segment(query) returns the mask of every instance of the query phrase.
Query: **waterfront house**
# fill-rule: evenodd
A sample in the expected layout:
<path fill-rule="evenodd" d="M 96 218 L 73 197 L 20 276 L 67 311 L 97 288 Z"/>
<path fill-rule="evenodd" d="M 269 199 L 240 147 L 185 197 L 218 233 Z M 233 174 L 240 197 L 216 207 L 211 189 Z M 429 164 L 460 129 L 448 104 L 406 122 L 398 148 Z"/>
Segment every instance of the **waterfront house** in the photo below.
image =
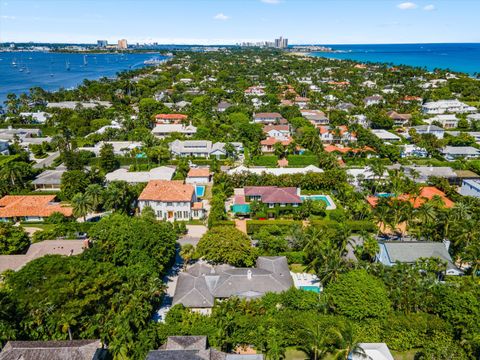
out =
<path fill-rule="evenodd" d="M 114 171 L 106 174 L 105 178 L 107 182 L 120 181 L 124 181 L 131 184 L 147 183 L 152 180 L 171 180 L 175 172 L 175 166 L 161 166 L 159 167 L 153 168 L 148 171 L 130 171 L 125 168 L 121 168 Z"/>
<path fill-rule="evenodd" d="M 473 113 L 477 112 L 477 108 L 466 104 L 456 99 L 452 100 L 443 100 L 432 102 L 428 102 L 422 105 L 422 113 L 429 115 L 433 115 L 449 113 Z"/>
<path fill-rule="evenodd" d="M 38 138 L 42 136 L 42 133 L 40 129 L 36 129 L 34 128 L 30 129 L 24 128 L 15 128 L 9 127 L 4 129 L 0 129 L 0 140 L 12 142 L 17 137 L 22 143 L 25 139 L 34 138 Z"/>
<path fill-rule="evenodd" d="M 0 354 L 0 360 L 63 360 L 67 359 L 72 360 L 100 360 L 108 358 L 108 351 L 102 347 L 102 342 L 99 340 L 64 340 L 42 341 L 10 341 L 5 345 Z"/>
<path fill-rule="evenodd" d="M 203 158 L 214 157 L 219 158 L 224 157 L 228 155 L 225 149 L 226 143 L 221 142 L 213 143 L 207 140 L 175 140 L 169 144 L 169 148 L 174 157 L 180 157 L 205 157 Z M 232 145 L 236 154 L 243 153 L 243 144 L 238 142 L 231 142 L 230 144 Z"/>
<path fill-rule="evenodd" d="M 386 266 L 392 266 L 397 263 L 414 264 L 419 260 L 425 258 L 437 258 L 446 264 L 446 275 L 461 275 L 463 272 L 456 267 L 448 251 L 449 241 L 441 242 L 413 241 L 384 241 L 379 243 L 380 250 L 376 257 L 377 261 Z"/>
<path fill-rule="evenodd" d="M 181 304 L 195 312 L 206 314 L 210 313 L 216 299 L 220 300 L 232 297 L 238 297 L 246 299 L 253 299 L 258 298 L 270 292 L 279 293 L 288 290 L 293 286 L 293 282 L 286 257 L 282 256 L 276 256 L 270 257 L 262 256 L 257 259 L 256 268 L 238 268 L 228 265 L 219 265 L 215 266 L 202 262 L 198 262 L 179 275 L 173 299 L 173 305 Z"/>
<path fill-rule="evenodd" d="M 138 206 L 141 212 L 146 207 L 151 207 L 155 213 L 157 219 L 170 221 L 179 220 L 187 221 L 193 219 L 202 219 L 205 215 L 205 210 L 202 203 L 197 200 L 194 186 L 190 184 L 184 184 L 183 181 L 175 180 L 170 181 L 166 180 L 150 180 L 138 198 Z"/>
<path fill-rule="evenodd" d="M 480 198 L 480 180 L 478 179 L 464 179 L 462 183 L 462 185 L 460 189 L 460 194 L 464 196 L 470 196 L 478 198 Z"/>
<path fill-rule="evenodd" d="M 152 134 L 159 139 L 163 139 L 173 134 L 180 134 L 186 137 L 190 137 L 194 135 L 198 131 L 196 127 L 192 125 L 176 124 L 158 124 L 152 129 Z"/>
<path fill-rule="evenodd" d="M 63 205 L 55 201 L 56 197 L 55 195 L 7 195 L 0 199 L 0 221 L 42 221 L 54 213 L 58 212 L 68 217 L 72 216 L 73 211 L 71 207 Z"/>

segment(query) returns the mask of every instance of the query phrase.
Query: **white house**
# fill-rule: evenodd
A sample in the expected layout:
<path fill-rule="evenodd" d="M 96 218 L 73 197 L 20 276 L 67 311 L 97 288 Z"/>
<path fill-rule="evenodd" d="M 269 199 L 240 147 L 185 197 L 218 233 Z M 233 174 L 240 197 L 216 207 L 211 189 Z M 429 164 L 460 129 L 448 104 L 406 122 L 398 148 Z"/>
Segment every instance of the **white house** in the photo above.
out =
<path fill-rule="evenodd" d="M 468 159 L 480 157 L 480 150 L 476 148 L 469 146 L 446 146 L 446 147 L 441 150 L 443 151 L 441 151 L 443 155 L 447 160 L 452 161 L 459 158 L 463 158 Z"/>
<path fill-rule="evenodd" d="M 428 124 L 432 124 L 435 122 L 439 123 L 444 128 L 446 129 L 457 128 L 459 119 L 457 118 L 455 114 L 440 114 L 428 119 L 423 120 Z"/>
<path fill-rule="evenodd" d="M 463 180 L 462 185 L 460 189 L 460 194 L 464 196 L 471 196 L 475 197 L 480 198 L 480 180 L 476 179 L 467 179 Z"/>
<path fill-rule="evenodd" d="M 122 168 L 116 170 L 112 172 L 106 174 L 105 177 L 107 182 L 118 181 L 124 181 L 131 184 L 146 183 L 152 180 L 171 180 L 175 172 L 175 167 L 165 166 L 160 166 L 147 171 L 130 172 L 128 169 Z"/>
<path fill-rule="evenodd" d="M 280 140 L 287 140 L 290 136 L 290 130 L 289 125 L 268 125 L 264 126 L 263 131 L 267 137 L 271 137 Z"/>
<path fill-rule="evenodd" d="M 404 145 L 402 150 L 401 152 L 401 156 L 402 158 L 409 157 L 419 157 L 424 158 L 428 156 L 428 152 L 423 148 L 416 146 L 418 145 L 412 144 L 407 144 L 405 145 Z"/>
<path fill-rule="evenodd" d="M 19 113 L 19 116 L 26 120 L 30 119 L 35 123 L 40 124 L 44 124 L 51 116 L 51 114 L 44 112 L 39 111 L 35 112 L 23 112 Z"/>
<path fill-rule="evenodd" d="M 109 144 L 113 146 L 113 150 L 115 155 L 124 156 L 129 154 L 133 149 L 139 149 L 143 146 L 141 142 L 127 141 L 100 141 L 93 147 L 86 147 L 78 148 L 78 150 L 88 151 L 93 152 L 97 157 L 100 153 L 101 149 L 104 145 Z"/>
<path fill-rule="evenodd" d="M 186 178 L 185 181 L 187 184 L 207 184 L 211 182 L 212 177 L 212 173 L 211 173 L 209 168 L 207 167 L 205 168 L 191 168 L 188 173 Z"/>
<path fill-rule="evenodd" d="M 298 174 L 315 173 L 323 173 L 323 170 L 313 165 L 311 165 L 301 168 L 278 168 L 256 167 L 247 167 L 242 165 L 240 166 L 229 170 L 226 172 L 230 175 L 237 175 L 245 173 L 250 173 L 260 175 L 265 174 L 269 174 L 277 176 L 289 174 L 288 175 Z"/>
<path fill-rule="evenodd" d="M 205 215 L 205 210 L 202 203 L 197 201 L 194 185 L 189 184 L 185 184 L 181 181 L 153 180 L 148 182 L 147 186 L 143 190 L 138 199 L 138 205 L 141 212 L 146 207 L 151 207 L 155 213 L 157 219 L 161 219 L 170 221 L 179 220 L 187 221 L 193 219 L 202 219 Z"/>
<path fill-rule="evenodd" d="M 192 125 L 176 124 L 157 124 L 152 131 L 152 133 L 156 138 L 162 139 L 172 134 L 177 133 L 181 134 L 187 137 L 191 137 L 197 132 L 197 128 Z"/>
<path fill-rule="evenodd" d="M 346 126 L 340 126 L 334 129 L 332 129 L 326 126 L 320 126 L 319 128 L 320 136 L 320 140 L 325 143 L 329 144 L 334 143 L 345 143 L 358 141 L 354 133 L 350 132 Z"/>
<path fill-rule="evenodd" d="M 477 108 L 468 105 L 456 99 L 452 100 L 442 100 L 434 102 L 428 102 L 422 105 L 422 112 L 426 114 L 433 115 L 448 113 L 473 113 L 477 112 Z"/>
<path fill-rule="evenodd" d="M 435 125 L 420 125 L 418 126 L 414 126 L 410 128 L 415 130 L 417 134 L 432 134 L 438 138 L 439 139 L 443 139 L 444 137 L 445 130 L 442 128 Z"/>
<path fill-rule="evenodd" d="M 401 139 L 400 137 L 394 134 L 383 129 L 372 129 L 371 132 L 376 136 L 382 140 L 391 142 L 400 141 Z"/>
<path fill-rule="evenodd" d="M 221 142 L 213 143 L 207 140 L 187 140 L 183 141 L 179 140 L 175 140 L 169 144 L 169 148 L 172 154 L 176 157 L 212 157 L 210 156 L 219 158 L 227 155 L 225 148 L 227 144 Z M 230 144 L 232 145 L 236 153 L 243 153 L 243 144 L 238 142 L 231 142 Z"/>
<path fill-rule="evenodd" d="M 375 95 L 371 96 L 364 98 L 364 102 L 365 106 L 369 106 L 376 105 L 383 103 L 383 97 L 380 95 Z"/>
<path fill-rule="evenodd" d="M 310 121 L 313 125 L 318 126 L 325 125 L 329 125 L 329 121 L 328 117 L 326 117 L 325 113 L 319 110 L 301 110 L 301 113 L 303 117 Z"/>
<path fill-rule="evenodd" d="M 244 91 L 244 94 L 247 96 L 263 96 L 265 95 L 265 91 L 263 86 L 251 86 Z"/>
<path fill-rule="evenodd" d="M 275 113 L 258 113 L 254 114 L 253 119 L 254 123 L 269 124 L 274 124 L 285 123 L 286 121 L 280 113 L 273 112 Z"/>

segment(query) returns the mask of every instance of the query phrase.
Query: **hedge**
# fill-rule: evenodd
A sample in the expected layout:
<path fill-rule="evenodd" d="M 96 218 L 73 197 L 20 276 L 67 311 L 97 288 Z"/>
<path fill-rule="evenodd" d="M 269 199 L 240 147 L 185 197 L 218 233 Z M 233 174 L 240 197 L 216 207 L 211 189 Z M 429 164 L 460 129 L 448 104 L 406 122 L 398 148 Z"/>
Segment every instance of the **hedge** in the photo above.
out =
<path fill-rule="evenodd" d="M 235 221 L 231 220 L 220 220 L 212 223 L 210 227 L 223 226 L 230 226 L 235 227 Z"/>
<path fill-rule="evenodd" d="M 288 164 L 289 167 L 303 167 L 307 166 L 312 165 L 318 166 L 319 162 L 317 156 L 307 155 L 291 155 L 287 157 L 289 163 Z"/>
<path fill-rule="evenodd" d="M 374 232 L 377 230 L 376 225 L 369 221 L 354 221 L 348 220 L 344 222 L 348 229 L 355 233 L 366 231 L 367 232 Z M 335 221 L 329 220 L 313 220 L 309 222 L 312 226 L 321 227 L 339 227 L 341 223 Z"/>
<path fill-rule="evenodd" d="M 280 256 L 284 256 L 286 257 L 289 264 L 304 264 L 306 259 L 306 255 L 305 252 L 301 251 L 292 251 L 288 252 L 284 252 L 279 254 Z"/>
<path fill-rule="evenodd" d="M 259 156 L 252 159 L 252 161 L 253 165 L 257 166 L 276 167 L 277 165 L 278 158 L 276 156 L 270 155 L 266 155 L 264 156 Z"/>
<path fill-rule="evenodd" d="M 256 232 L 261 228 L 265 226 L 277 226 L 281 228 L 283 230 L 287 230 L 291 228 L 292 226 L 297 225 L 302 225 L 302 221 L 290 220 L 248 220 L 247 223 L 247 232 L 248 234 L 252 234 Z"/>
<path fill-rule="evenodd" d="M 0 166 L 6 165 L 6 164 L 15 160 L 20 156 L 18 155 L 0 155 Z"/>

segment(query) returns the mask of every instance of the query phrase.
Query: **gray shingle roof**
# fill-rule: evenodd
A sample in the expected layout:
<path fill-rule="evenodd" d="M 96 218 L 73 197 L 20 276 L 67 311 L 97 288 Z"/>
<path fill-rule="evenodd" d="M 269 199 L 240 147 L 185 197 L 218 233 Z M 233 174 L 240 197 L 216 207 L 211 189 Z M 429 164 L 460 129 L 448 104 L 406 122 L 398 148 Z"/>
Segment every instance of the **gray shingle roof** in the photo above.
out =
<path fill-rule="evenodd" d="M 433 258 L 431 257 L 439 258 L 447 262 L 449 267 L 454 266 L 452 260 L 452 259 L 445 246 L 442 242 L 411 242 L 396 241 L 392 242 L 383 242 L 389 258 L 392 263 L 398 262 L 407 263 L 413 263 L 422 258 Z"/>
<path fill-rule="evenodd" d="M 0 360 L 66 360 L 95 360 L 103 358 L 104 352 L 100 348 L 101 344 L 100 340 L 75 340 L 71 341 L 11 341 L 7 343 L 0 354 Z"/>
<path fill-rule="evenodd" d="M 234 296 L 246 298 L 254 298 L 262 296 L 268 292 L 281 292 L 286 290 L 293 286 L 293 281 L 290 274 L 287 261 L 285 257 L 277 256 L 279 257 L 260 257 L 257 261 L 257 268 L 236 268 L 228 266 L 213 266 L 203 263 L 198 263 L 188 269 L 187 272 L 181 273 L 178 279 L 173 300 L 174 305 L 180 303 L 187 307 L 198 308 L 208 308 L 213 306 L 215 298 L 226 298 Z"/>

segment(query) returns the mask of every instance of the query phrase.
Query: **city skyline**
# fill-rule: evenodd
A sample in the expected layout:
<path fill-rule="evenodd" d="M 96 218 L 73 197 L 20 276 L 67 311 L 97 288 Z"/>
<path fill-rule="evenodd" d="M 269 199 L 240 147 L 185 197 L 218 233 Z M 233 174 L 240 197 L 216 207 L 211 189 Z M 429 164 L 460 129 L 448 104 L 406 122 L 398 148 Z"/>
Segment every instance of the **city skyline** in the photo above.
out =
<path fill-rule="evenodd" d="M 0 42 L 11 42 L 96 43 L 97 39 L 105 39 L 114 44 L 120 39 L 127 39 L 128 43 L 137 43 L 227 45 L 245 42 L 269 41 L 281 35 L 288 38 L 290 44 L 363 44 L 453 42 L 480 42 L 480 34 L 476 31 L 475 18 L 480 9 L 480 3 L 466 0 L 451 2 L 436 0 L 403 1 L 399 0 L 346 0 L 336 1 L 328 0 L 315 2 L 307 0 L 258 0 L 236 1 L 213 0 L 195 1 L 158 1 L 140 0 L 136 2 L 105 0 L 95 2 L 71 0 L 68 4 L 55 0 L 45 0 L 40 3 L 28 0 L 0 0 Z"/>

